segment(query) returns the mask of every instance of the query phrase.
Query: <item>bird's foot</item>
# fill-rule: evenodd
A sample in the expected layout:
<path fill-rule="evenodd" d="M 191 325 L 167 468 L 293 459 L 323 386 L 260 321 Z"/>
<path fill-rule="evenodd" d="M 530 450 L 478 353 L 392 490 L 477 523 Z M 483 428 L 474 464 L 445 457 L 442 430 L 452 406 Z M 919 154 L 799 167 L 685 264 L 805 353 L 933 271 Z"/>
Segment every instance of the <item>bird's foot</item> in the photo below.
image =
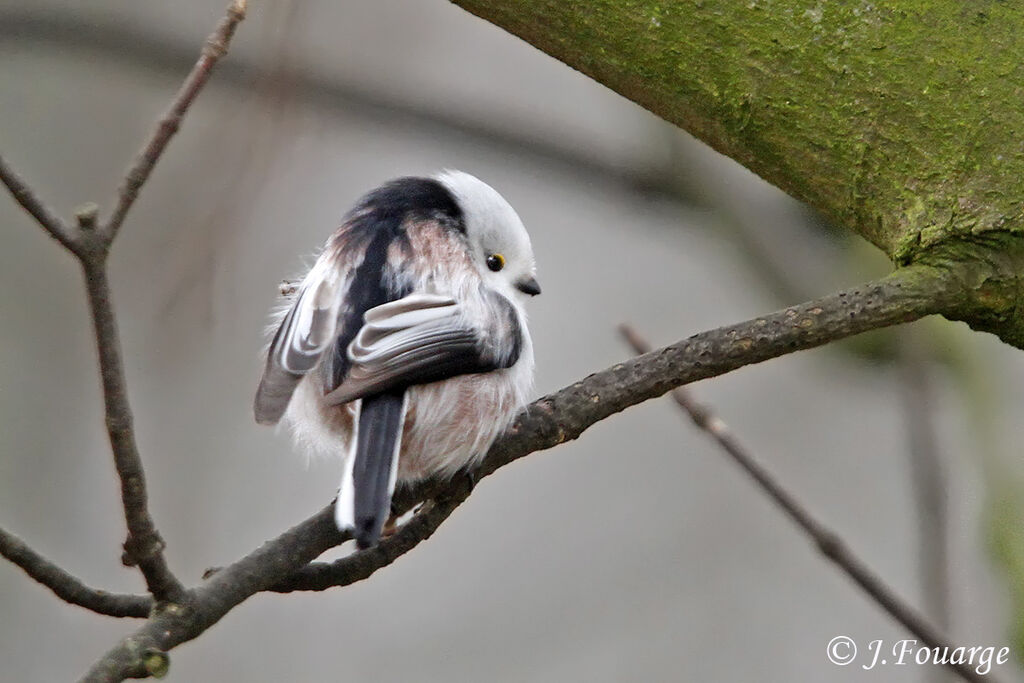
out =
<path fill-rule="evenodd" d="M 381 531 L 381 538 L 384 539 L 393 536 L 398 530 L 398 516 L 392 514 L 385 523 Z"/>

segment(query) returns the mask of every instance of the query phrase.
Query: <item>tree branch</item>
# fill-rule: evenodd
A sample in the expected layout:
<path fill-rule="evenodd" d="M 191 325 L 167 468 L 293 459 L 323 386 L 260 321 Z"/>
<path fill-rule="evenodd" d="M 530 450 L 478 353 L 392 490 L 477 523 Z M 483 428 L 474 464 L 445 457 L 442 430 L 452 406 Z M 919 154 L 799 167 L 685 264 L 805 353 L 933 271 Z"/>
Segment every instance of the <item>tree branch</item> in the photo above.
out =
<path fill-rule="evenodd" d="M 39 199 L 30 187 L 0 155 L 0 179 L 10 192 L 14 198 L 49 234 L 66 248 L 75 252 L 76 243 L 74 235 L 61 218 L 57 215 Z"/>
<path fill-rule="evenodd" d="M 1024 108 L 1017 106 L 1024 78 L 1016 58 L 1024 48 L 1024 3 L 994 3 L 972 14 L 958 0 L 932 0 L 924 10 L 874 3 L 864 10 L 841 3 L 826 3 L 814 10 L 805 1 L 668 3 L 657 0 L 587 3 L 540 0 L 452 0 L 466 10 L 497 25 L 681 128 L 822 213 L 830 222 L 856 232 L 879 247 L 897 264 L 916 262 L 942 251 L 953 255 L 946 265 L 970 277 L 974 261 L 986 262 L 997 273 L 975 297 L 965 289 L 959 318 L 1024 350 L 1024 314 L 1014 306 L 1024 285 L 1024 220 L 1020 198 L 1024 192 L 1024 155 L 1007 156 L 1007 145 L 1024 127 Z"/>
<path fill-rule="evenodd" d="M 0 528 L 0 554 L 21 569 L 31 578 L 49 589 L 62 600 L 102 615 L 117 617 L 147 618 L 154 601 L 147 595 L 114 594 L 88 587 L 75 577 L 36 552 L 18 537 Z"/>
<path fill-rule="evenodd" d="M 109 249 L 134 201 L 199 92 L 208 80 L 214 66 L 225 53 L 237 26 L 245 16 L 246 0 L 234 0 L 217 27 L 208 39 L 195 66 L 185 79 L 168 112 L 158 123 L 151 137 L 127 173 L 118 194 L 117 205 L 108 222 L 97 232 L 80 219 L 83 241 L 89 246 L 79 254 L 83 267 L 90 310 L 97 342 L 104 397 L 107 430 L 121 484 L 121 492 L 128 532 L 122 559 L 126 565 L 137 565 L 145 578 L 149 590 L 157 601 L 178 602 L 186 598 L 185 589 L 170 570 L 163 553 L 164 544 L 149 513 L 145 477 L 134 434 L 132 414 L 128 400 L 118 332 L 106 272 L 106 259 Z"/>
<path fill-rule="evenodd" d="M 108 652 L 89 672 L 88 681 L 117 681 L 129 676 L 147 674 L 143 653 L 162 653 L 199 635 L 244 600 L 260 591 L 321 590 L 366 578 L 427 538 L 471 492 L 469 484 L 524 456 L 574 439 L 600 420 L 686 383 L 720 375 L 735 369 L 862 332 L 919 318 L 940 310 L 945 299 L 945 271 L 915 265 L 895 272 L 887 278 L 749 321 L 698 334 L 676 344 L 620 363 L 533 403 L 502 438 L 494 444 L 482 462 L 466 476 L 448 482 L 435 480 L 396 492 L 393 507 L 400 514 L 422 500 L 427 502 L 412 520 L 378 546 L 334 562 L 302 567 L 345 538 L 335 528 L 329 507 L 243 559 L 215 573 L 208 583 L 190 592 L 182 605 L 155 614 L 147 623 Z"/>
<path fill-rule="evenodd" d="M 153 134 L 127 173 L 119 191 L 117 205 L 108 222 L 97 230 L 95 206 L 90 206 L 77 214 L 78 225 L 72 229 L 42 204 L 30 187 L 0 158 L 0 178 L 18 201 L 52 236 L 78 257 L 83 269 L 89 305 L 98 351 L 105 407 L 105 421 L 117 472 L 121 482 L 121 494 L 128 531 L 122 559 L 127 566 L 138 566 L 154 599 L 159 602 L 179 602 L 187 597 L 185 589 L 170 570 L 163 554 L 164 544 L 149 513 L 145 477 L 133 430 L 133 419 L 128 399 L 118 331 L 107 278 L 106 262 L 110 247 L 135 199 L 197 95 L 208 80 L 214 66 L 225 53 L 237 26 L 245 16 L 246 0 L 233 0 L 225 16 L 208 39 L 197 62 L 185 80 L 166 115 L 159 121 Z"/>
<path fill-rule="evenodd" d="M 706 407 L 696 402 L 684 388 L 678 387 L 671 392 L 672 399 L 692 420 L 696 426 L 709 434 L 723 449 L 791 519 L 814 543 L 820 552 L 863 589 L 872 600 L 897 621 L 932 648 L 945 648 L 948 653 L 956 647 L 919 612 L 903 600 L 862 560 L 850 549 L 840 536 L 817 520 L 810 511 L 752 456 L 726 424 Z M 980 675 L 971 665 L 947 661 L 946 665 L 965 680 L 980 683 L 993 680 L 990 675 Z M 650 345 L 629 325 L 620 325 L 620 331 L 638 355 L 650 352 Z"/>
<path fill-rule="evenodd" d="M 264 57 L 236 59 L 217 65 L 217 81 L 220 86 L 229 85 L 236 91 L 265 90 L 268 82 L 286 82 L 289 90 L 308 104 L 348 116 L 355 115 L 391 125 L 423 128 L 430 136 L 446 132 L 507 152 L 535 156 L 547 164 L 554 163 L 572 171 L 577 176 L 598 178 L 641 188 L 645 192 L 679 198 L 681 189 L 671 182 L 671 169 L 650 167 L 651 160 L 645 157 L 631 162 L 612 161 L 573 140 L 518 125 L 507 125 L 493 118 L 474 118 L 458 106 L 426 110 L 405 92 L 389 92 L 380 88 L 366 88 L 299 66 L 275 62 L 268 65 Z M 89 16 L 12 8 L 0 8 L 0 42 L 21 42 L 36 46 L 43 45 L 58 46 L 66 55 L 71 49 L 88 57 L 93 55 L 135 65 L 150 72 L 177 73 L 195 63 L 194 54 L 182 48 L 178 41 L 147 25 L 137 24 L 127 25 L 115 17 Z M 696 197 L 684 197 L 684 201 L 695 202 Z"/>
<path fill-rule="evenodd" d="M 470 478 L 463 478 L 459 483 L 449 484 L 445 491 L 434 499 L 426 501 L 420 510 L 394 534 L 373 548 L 347 556 L 333 562 L 312 562 L 289 575 L 286 579 L 267 588 L 270 592 L 285 593 L 300 591 L 321 591 L 329 588 L 345 586 L 367 578 L 379 569 L 387 566 L 428 538 L 472 492 L 473 488 Z"/>
<path fill-rule="evenodd" d="M 164 544 L 149 513 L 145 475 L 135 439 L 132 414 L 128 399 L 118 331 L 112 305 L 104 261 L 96 263 L 86 260 L 83 264 L 89 306 L 97 343 L 105 409 L 105 422 L 117 472 L 121 482 L 121 495 L 128 532 L 122 559 L 126 566 L 137 565 L 145 578 L 149 590 L 158 601 L 177 601 L 183 597 L 184 588 L 169 570 L 163 554 Z"/>
<path fill-rule="evenodd" d="M 159 120 L 151 136 L 127 172 L 118 193 L 116 207 L 103 229 L 104 235 L 111 242 L 116 236 L 128 212 L 173 135 L 177 132 L 187 111 L 207 82 L 217 61 L 224 55 L 239 23 L 245 18 L 247 0 L 233 0 L 225 16 L 207 40 L 198 60 L 184 81 L 167 113 Z"/>
<path fill-rule="evenodd" d="M 832 219 L 876 244 L 899 263 L 943 240 L 991 231 L 1021 231 L 1019 198 L 1024 181 L 1024 158 L 1006 159 L 1006 142 L 1024 128 L 1024 111 L 1017 105 L 1022 78 L 1016 57 L 1024 48 L 1024 5 L 1000 2 L 966 17 L 964 4 L 955 0 L 931 0 L 925 9 L 876 4 L 863 10 L 831 3 L 814 12 L 801 0 L 776 0 L 770 3 L 735 2 L 676 5 L 655 0 L 589 3 L 553 2 L 549 0 L 454 0 L 455 4 L 513 34 L 686 131 Z"/>
<path fill-rule="evenodd" d="M 344 540 L 333 521 L 333 505 L 329 505 L 313 516 L 229 566 L 217 572 L 202 586 L 189 590 L 185 599 L 165 609 L 158 608 L 142 627 L 120 642 L 98 661 L 82 679 L 83 683 L 105 683 L 153 675 L 148 664 L 159 659 L 157 655 L 198 636 L 222 618 L 226 613 L 251 596 L 282 580 L 291 573 Z"/>

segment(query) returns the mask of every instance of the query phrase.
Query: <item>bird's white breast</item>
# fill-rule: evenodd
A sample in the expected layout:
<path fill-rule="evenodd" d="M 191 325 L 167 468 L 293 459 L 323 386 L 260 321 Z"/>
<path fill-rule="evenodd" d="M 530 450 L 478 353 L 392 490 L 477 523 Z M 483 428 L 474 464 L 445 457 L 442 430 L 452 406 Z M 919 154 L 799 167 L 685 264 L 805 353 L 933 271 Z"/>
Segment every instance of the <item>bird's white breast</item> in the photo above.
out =
<path fill-rule="evenodd" d="M 439 382 L 411 387 L 408 391 L 408 410 L 398 469 L 399 479 L 405 481 L 420 479 L 435 474 L 450 476 L 460 469 L 479 460 L 498 436 L 505 430 L 527 402 L 532 386 L 534 360 L 532 346 L 524 327 L 524 344 L 518 361 L 509 368 L 478 374 L 463 375 Z"/>

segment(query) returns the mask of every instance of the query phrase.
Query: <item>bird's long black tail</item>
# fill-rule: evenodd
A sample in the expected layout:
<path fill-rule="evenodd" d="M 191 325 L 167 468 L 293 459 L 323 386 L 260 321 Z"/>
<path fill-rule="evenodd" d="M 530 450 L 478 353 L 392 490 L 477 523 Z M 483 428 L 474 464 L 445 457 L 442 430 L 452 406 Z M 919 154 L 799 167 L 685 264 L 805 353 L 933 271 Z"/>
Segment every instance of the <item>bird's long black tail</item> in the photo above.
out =
<path fill-rule="evenodd" d="M 381 534 L 382 529 L 390 514 L 390 505 L 394 484 L 393 479 L 397 465 L 397 457 L 401 442 L 405 410 L 405 390 L 400 390 L 362 399 L 350 482 L 343 481 L 343 490 L 346 483 L 350 483 L 352 487 L 351 496 L 339 495 L 339 506 L 350 502 L 353 531 L 359 548 L 366 548 L 376 544 Z"/>

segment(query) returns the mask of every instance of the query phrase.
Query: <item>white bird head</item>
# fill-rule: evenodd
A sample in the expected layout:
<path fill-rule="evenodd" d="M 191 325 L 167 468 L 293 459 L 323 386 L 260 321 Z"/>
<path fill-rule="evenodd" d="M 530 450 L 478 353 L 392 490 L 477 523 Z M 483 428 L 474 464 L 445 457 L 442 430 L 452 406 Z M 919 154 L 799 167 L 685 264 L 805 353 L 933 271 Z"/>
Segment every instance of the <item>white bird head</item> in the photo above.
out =
<path fill-rule="evenodd" d="M 462 211 L 466 233 L 473 259 L 485 283 L 514 301 L 539 294 L 541 290 L 536 278 L 536 267 L 529 236 L 520 218 L 508 202 L 493 188 L 472 175 L 459 171 L 447 170 L 435 176 L 452 194 Z"/>

